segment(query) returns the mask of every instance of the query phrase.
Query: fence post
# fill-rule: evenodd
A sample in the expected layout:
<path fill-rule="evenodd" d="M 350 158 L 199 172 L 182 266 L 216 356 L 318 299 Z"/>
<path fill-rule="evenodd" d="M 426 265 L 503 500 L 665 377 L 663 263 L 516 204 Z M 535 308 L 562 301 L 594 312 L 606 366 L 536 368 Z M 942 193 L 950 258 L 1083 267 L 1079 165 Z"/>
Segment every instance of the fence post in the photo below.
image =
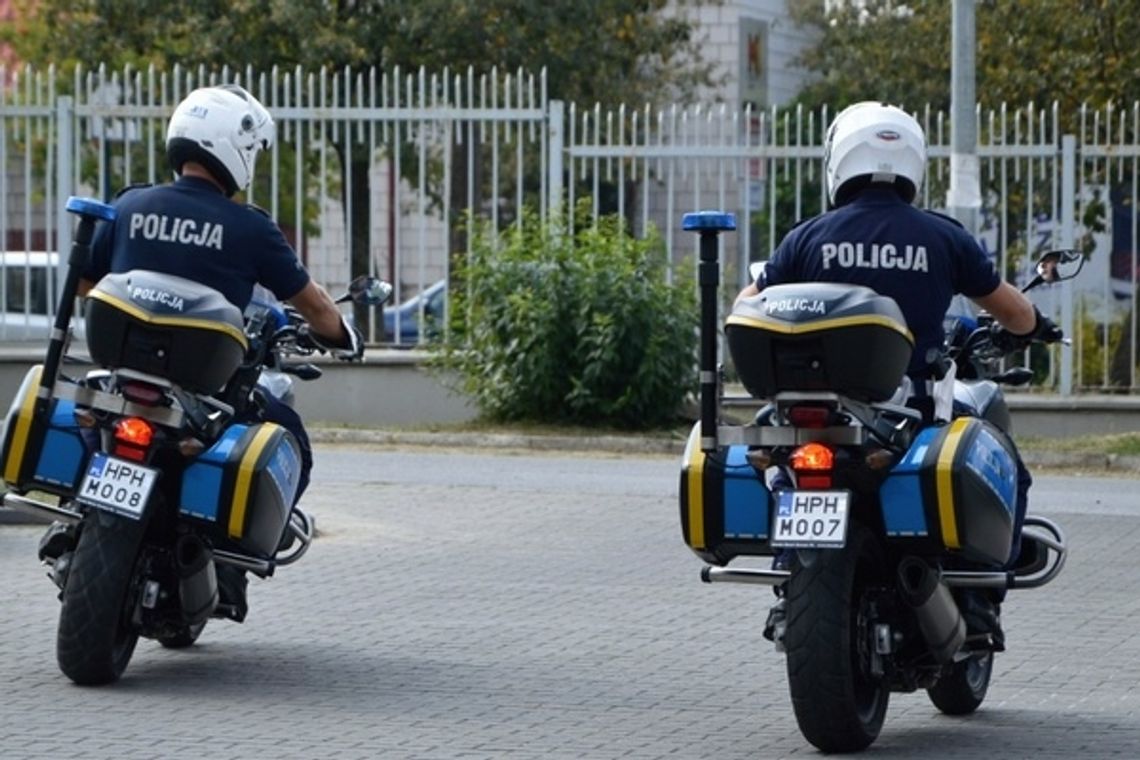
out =
<path fill-rule="evenodd" d="M 74 194 L 73 180 L 74 168 L 73 159 L 74 141 L 74 100 L 72 96 L 58 96 L 56 102 L 56 175 L 55 179 L 56 187 L 54 198 L 60 201 L 65 200 Z M 59 254 L 58 259 L 58 282 L 64 282 L 67 264 L 67 253 L 71 250 L 73 218 L 61 209 L 54 209 L 56 222 L 56 250 Z"/>
<path fill-rule="evenodd" d="M 550 100 L 548 104 L 548 176 L 549 212 L 552 218 L 561 212 L 563 172 L 564 138 L 564 103 L 560 100 Z"/>
<path fill-rule="evenodd" d="M 1061 218 L 1061 228 L 1060 247 L 1065 248 L 1073 248 L 1075 241 L 1076 162 L 1076 136 L 1071 134 L 1062 135 Z M 1061 327 L 1065 336 L 1071 340 L 1076 338 L 1074 328 L 1073 288 L 1070 280 L 1061 282 Z M 1073 349 L 1071 343 L 1061 343 L 1061 352 L 1060 393 L 1064 396 L 1071 396 L 1073 389 Z"/>

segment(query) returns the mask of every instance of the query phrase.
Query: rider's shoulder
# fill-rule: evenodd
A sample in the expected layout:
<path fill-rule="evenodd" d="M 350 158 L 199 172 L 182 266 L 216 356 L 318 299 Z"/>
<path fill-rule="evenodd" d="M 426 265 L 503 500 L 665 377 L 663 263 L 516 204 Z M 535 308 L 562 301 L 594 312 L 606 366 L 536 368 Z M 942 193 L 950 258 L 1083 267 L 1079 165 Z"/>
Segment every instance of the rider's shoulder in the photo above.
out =
<path fill-rule="evenodd" d="M 925 213 L 934 217 L 944 222 L 947 222 L 956 227 L 963 229 L 965 229 L 964 225 L 957 219 L 945 213 L 930 209 L 922 209 Z"/>
<path fill-rule="evenodd" d="M 113 200 L 117 200 L 132 192 L 149 188 L 154 186 L 153 183 L 133 183 L 122 188 L 114 195 Z"/>
<path fill-rule="evenodd" d="M 265 209 L 253 203 L 245 203 L 244 206 L 247 210 L 254 212 L 268 219 L 272 219 L 271 214 Z"/>
<path fill-rule="evenodd" d="M 814 217 L 807 217 L 796 221 L 789 229 L 789 233 L 798 229 L 803 228 L 810 223 L 816 222 L 822 216 L 818 216 Z"/>

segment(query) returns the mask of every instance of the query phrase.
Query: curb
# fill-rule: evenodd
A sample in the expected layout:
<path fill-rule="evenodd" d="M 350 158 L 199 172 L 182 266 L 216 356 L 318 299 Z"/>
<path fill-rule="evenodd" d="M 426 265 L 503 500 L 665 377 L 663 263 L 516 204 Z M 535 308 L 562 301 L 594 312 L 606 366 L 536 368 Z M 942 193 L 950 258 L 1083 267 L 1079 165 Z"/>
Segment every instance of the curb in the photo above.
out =
<path fill-rule="evenodd" d="M 446 448 L 486 448 L 537 451 L 602 452 L 622 454 L 656 454 L 681 456 L 686 442 L 681 439 L 647 438 L 607 435 L 585 436 L 534 435 L 503 433 L 396 431 L 363 429 L 317 428 L 309 431 L 310 440 L 315 443 L 332 443 L 417 446 Z"/>

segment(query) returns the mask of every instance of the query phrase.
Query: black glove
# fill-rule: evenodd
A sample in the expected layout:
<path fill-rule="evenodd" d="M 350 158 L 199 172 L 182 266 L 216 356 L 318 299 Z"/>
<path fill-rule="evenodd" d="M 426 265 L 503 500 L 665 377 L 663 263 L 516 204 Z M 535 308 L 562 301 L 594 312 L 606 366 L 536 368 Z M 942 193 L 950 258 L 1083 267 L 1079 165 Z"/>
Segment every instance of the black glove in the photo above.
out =
<path fill-rule="evenodd" d="M 337 358 L 344 361 L 360 361 L 364 355 L 365 345 L 363 336 L 359 329 L 345 321 L 343 322 L 346 332 L 350 339 L 350 346 L 342 349 L 336 349 L 332 351 L 333 355 Z"/>
<path fill-rule="evenodd" d="M 1035 325 L 1033 330 L 1023 335 L 1013 333 L 995 322 L 990 326 L 990 335 L 993 345 L 1004 353 L 1008 353 L 1023 350 L 1036 340 L 1045 343 L 1059 342 L 1063 337 L 1063 332 L 1052 320 L 1042 314 L 1035 306 Z"/>
<path fill-rule="evenodd" d="M 356 327 L 350 324 L 342 316 L 342 324 L 345 332 L 349 338 L 349 346 L 334 345 L 314 332 L 308 324 L 302 325 L 298 331 L 298 345 L 308 348 L 313 348 L 331 354 L 338 359 L 345 361 L 358 361 L 363 357 L 365 345 L 362 334 Z"/>

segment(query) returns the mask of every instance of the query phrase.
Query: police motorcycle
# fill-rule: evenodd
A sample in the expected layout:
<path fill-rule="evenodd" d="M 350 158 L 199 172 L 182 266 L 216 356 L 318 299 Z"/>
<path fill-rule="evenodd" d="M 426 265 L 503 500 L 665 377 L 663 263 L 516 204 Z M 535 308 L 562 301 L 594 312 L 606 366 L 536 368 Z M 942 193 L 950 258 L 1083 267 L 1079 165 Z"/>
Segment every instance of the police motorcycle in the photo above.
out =
<path fill-rule="evenodd" d="M 79 381 L 60 373 L 79 277 L 98 219 L 114 219 L 114 208 L 97 201 L 72 197 L 66 209 L 79 216 L 53 332 L 44 363 L 30 368 L 7 414 L 1 451 L 6 505 L 55 521 L 39 544 L 39 555 L 61 593 L 56 656 L 61 672 L 78 684 L 105 684 L 120 678 L 141 635 L 173 649 L 193 645 L 211 617 L 239 620 L 245 615 L 219 595 L 219 579 L 227 573 L 244 587 L 246 572 L 264 578 L 304 556 L 314 536 L 314 520 L 293 504 L 302 465 L 297 441 L 284 427 L 258 418 L 269 384 L 288 394 L 287 374 L 307 380 L 322 374 L 316 365 L 287 363 L 284 359 L 323 350 L 298 314 L 275 304 L 255 303 L 245 317 L 217 291 L 184 279 L 141 270 L 105 276 L 89 293 L 85 305 L 88 348 L 96 368 Z M 389 298 L 389 284 L 363 276 L 337 301 L 376 305 Z"/>
<path fill-rule="evenodd" d="M 1067 551 L 1062 528 L 1044 517 L 1026 516 L 1019 557 L 1010 558 L 1017 488 L 1016 454 L 1009 440 L 1009 414 L 999 383 L 1025 383 L 1031 374 L 1021 368 L 1000 372 L 1001 353 L 993 345 L 989 324 L 953 320 L 947 355 L 959 371 L 954 390 L 956 411 L 950 423 L 929 426 L 916 410 L 890 401 L 905 375 L 914 342 L 894 301 L 862 286 L 810 283 L 771 286 L 737 304 L 726 320 L 725 337 L 742 383 L 752 397 L 768 401 L 748 425 L 719 423 L 720 370 L 717 365 L 717 235 L 736 226 L 731 214 L 701 212 L 684 215 L 683 228 L 700 233 L 701 343 L 701 419 L 692 430 L 683 456 L 679 495 L 683 540 L 707 565 L 701 572 L 702 581 L 769 585 L 779 590 L 783 614 L 772 637 L 787 657 L 787 674 L 795 717 L 805 739 L 824 752 L 856 752 L 869 746 L 881 731 L 891 693 L 925 689 L 936 708 L 950 715 L 970 714 L 985 700 L 995 653 L 1005 647 L 988 633 L 968 633 L 960 604 L 973 592 L 1041 587 L 1061 572 Z M 1031 286 L 1074 277 L 1084 259 L 1075 251 L 1053 251 L 1043 257 Z M 738 558 L 776 557 L 762 566 L 729 566 Z M 1012 570 L 996 569 L 1015 559 Z"/>

